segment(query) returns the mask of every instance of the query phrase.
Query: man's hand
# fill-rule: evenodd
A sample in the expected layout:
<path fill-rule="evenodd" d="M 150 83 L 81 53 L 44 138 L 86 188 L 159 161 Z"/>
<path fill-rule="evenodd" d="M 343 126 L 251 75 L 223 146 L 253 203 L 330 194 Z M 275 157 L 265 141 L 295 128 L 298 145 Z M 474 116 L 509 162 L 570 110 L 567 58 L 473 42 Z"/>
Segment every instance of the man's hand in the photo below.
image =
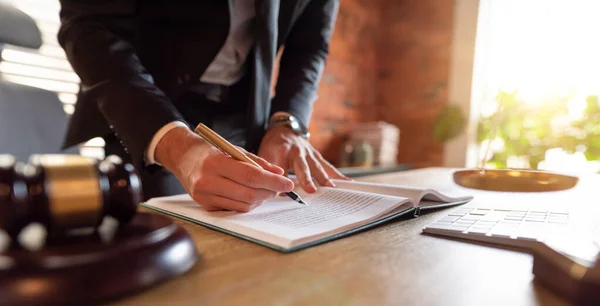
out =
<path fill-rule="evenodd" d="M 261 143 L 258 154 L 259 156 L 284 169 L 286 177 L 289 169 L 293 169 L 298 181 L 305 191 L 312 193 L 316 191 L 316 187 L 312 177 L 314 177 L 319 184 L 324 186 L 335 187 L 331 179 L 349 179 L 322 157 L 322 156 L 307 140 L 290 129 L 284 126 L 275 126 L 267 131 Z"/>
<path fill-rule="evenodd" d="M 282 175 L 284 170 L 269 163 L 263 159 L 249 153 L 248 156 L 254 159 L 264 170 L 227 156 L 188 129 L 179 126 L 165 134 L 157 146 L 155 154 L 157 161 L 174 174 L 194 200 L 207 210 L 217 210 L 224 209 L 243 212 L 249 211 L 281 192 L 290 192 L 294 187 L 293 182 Z"/>

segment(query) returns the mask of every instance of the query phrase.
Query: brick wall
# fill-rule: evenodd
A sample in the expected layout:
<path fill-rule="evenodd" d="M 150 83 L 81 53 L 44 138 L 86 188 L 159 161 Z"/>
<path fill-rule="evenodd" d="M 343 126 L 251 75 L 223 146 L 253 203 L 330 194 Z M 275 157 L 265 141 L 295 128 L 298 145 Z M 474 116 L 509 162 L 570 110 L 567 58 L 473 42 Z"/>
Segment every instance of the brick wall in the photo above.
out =
<path fill-rule="evenodd" d="M 380 34 L 380 16 L 381 10 L 379 1 L 342 0 L 330 46 L 330 53 L 320 86 L 319 97 L 315 103 L 310 127 L 311 133 L 311 141 L 315 147 L 319 149 L 327 159 L 334 162 L 338 160 L 339 149 L 343 141 L 342 137 L 352 123 L 377 120 L 377 97 L 378 67 L 377 52 Z"/>
<path fill-rule="evenodd" d="M 353 123 L 379 120 L 383 120 L 398 126 L 402 130 L 398 161 L 411 163 L 417 167 L 441 165 L 443 161 L 443 145 L 433 140 L 432 125 L 437 112 L 447 103 L 447 92 L 453 20 L 453 0 L 342 0 L 326 66 L 315 105 L 310 127 L 313 145 L 321 151 L 327 159 L 337 163 L 343 136 Z"/>
<path fill-rule="evenodd" d="M 379 55 L 379 87 L 381 103 L 379 110 L 379 119 L 398 125 L 402 131 L 399 155 L 399 161 L 412 163 L 416 166 L 438 166 L 443 164 L 443 145 L 433 139 L 433 123 L 437 114 L 447 103 L 447 94 L 453 23 L 454 0 L 385 0 L 382 18 L 386 24 L 384 37 L 380 42 Z"/>

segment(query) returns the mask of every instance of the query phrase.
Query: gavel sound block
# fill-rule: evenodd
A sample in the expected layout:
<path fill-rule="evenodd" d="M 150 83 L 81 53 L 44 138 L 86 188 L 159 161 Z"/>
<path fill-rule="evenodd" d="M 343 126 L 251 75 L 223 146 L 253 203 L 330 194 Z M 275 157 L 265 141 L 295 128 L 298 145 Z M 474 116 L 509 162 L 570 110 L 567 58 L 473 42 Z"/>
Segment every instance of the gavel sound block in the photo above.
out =
<path fill-rule="evenodd" d="M 10 155 L 0 155 L 0 229 L 10 237 L 10 247 L 0 254 L 0 302 L 7 305 L 68 304 L 95 303 L 141 290 L 159 282 L 184 273 L 194 265 L 198 257 L 193 241 L 185 231 L 165 216 L 145 213 L 137 213 L 137 206 L 141 199 L 141 187 L 139 178 L 130 164 L 123 163 L 118 157 L 111 156 L 102 161 L 71 155 L 34 155 L 27 164 L 17 163 Z M 38 250 L 27 249 L 21 242 L 20 236 L 30 224 L 36 224 L 44 228 L 47 234 L 42 248 Z M 120 224 L 112 229 L 112 234 L 103 235 L 99 229 L 112 218 Z"/>

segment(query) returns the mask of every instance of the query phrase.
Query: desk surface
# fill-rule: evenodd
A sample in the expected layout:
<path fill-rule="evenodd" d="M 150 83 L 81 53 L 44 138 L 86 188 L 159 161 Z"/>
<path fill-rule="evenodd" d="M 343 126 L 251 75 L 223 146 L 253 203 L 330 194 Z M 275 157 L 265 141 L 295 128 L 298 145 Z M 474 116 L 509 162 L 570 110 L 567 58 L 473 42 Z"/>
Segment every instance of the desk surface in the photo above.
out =
<path fill-rule="evenodd" d="M 533 281 L 532 268 L 532 256 L 522 251 L 425 235 L 420 232 L 425 225 L 448 213 L 449 208 L 425 214 L 418 218 L 397 220 L 351 236 L 290 254 L 285 254 L 181 220 L 175 221 L 185 227 L 193 237 L 202 257 L 193 269 L 184 275 L 136 295 L 115 302 L 116 305 L 161 305 L 175 302 L 179 305 L 463 305 L 565 305 L 567 303 Z M 560 205 L 592 205 L 591 195 L 600 181 L 600 176 L 583 177 L 575 189 L 561 192 L 514 195 L 464 189 L 475 196 L 477 203 L 521 202 L 525 205 L 532 202 L 544 205 L 551 202 Z M 433 168 L 361 178 L 359 180 L 441 188 L 461 188 L 453 183 L 450 169 Z"/>

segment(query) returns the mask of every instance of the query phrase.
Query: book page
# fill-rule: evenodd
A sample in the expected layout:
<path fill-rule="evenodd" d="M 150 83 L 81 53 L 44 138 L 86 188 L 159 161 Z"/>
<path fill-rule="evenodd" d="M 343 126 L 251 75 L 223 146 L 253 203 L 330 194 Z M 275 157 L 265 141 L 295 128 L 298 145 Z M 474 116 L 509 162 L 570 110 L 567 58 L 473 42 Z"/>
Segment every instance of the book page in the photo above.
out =
<path fill-rule="evenodd" d="M 316 193 L 309 194 L 297 189 L 298 194 L 310 205 L 306 206 L 298 203 L 286 197 L 278 197 L 268 201 L 247 213 L 241 213 L 229 211 L 222 211 L 210 212 L 203 209 L 186 194 L 152 199 L 143 204 L 148 207 L 158 209 L 194 221 L 218 227 L 224 230 L 285 247 L 290 247 L 297 239 L 314 239 L 350 229 L 367 223 L 393 211 L 405 210 L 411 207 L 410 199 L 336 188 L 320 187 Z"/>
<path fill-rule="evenodd" d="M 453 190 L 447 190 L 439 191 L 427 188 L 422 188 L 418 187 L 397 185 L 355 181 L 334 180 L 337 187 L 340 188 L 380 194 L 394 196 L 405 197 L 410 199 L 417 205 L 420 203 L 424 204 L 418 206 L 429 206 L 436 205 L 440 203 L 467 200 L 471 199 L 472 197 Z"/>
<path fill-rule="evenodd" d="M 409 199 L 378 194 L 335 188 L 320 187 L 318 193 L 309 195 L 302 192 L 298 192 L 309 205 L 297 205 L 293 208 L 272 210 L 271 207 L 291 201 L 287 199 L 275 199 L 271 201 L 261 209 L 257 209 L 249 213 L 232 215 L 223 218 L 246 227 L 265 232 L 273 233 L 291 240 L 313 236 L 349 227 L 354 227 L 364 221 L 373 220 L 398 208 L 399 204 L 404 204 L 406 209 L 411 207 Z"/>

